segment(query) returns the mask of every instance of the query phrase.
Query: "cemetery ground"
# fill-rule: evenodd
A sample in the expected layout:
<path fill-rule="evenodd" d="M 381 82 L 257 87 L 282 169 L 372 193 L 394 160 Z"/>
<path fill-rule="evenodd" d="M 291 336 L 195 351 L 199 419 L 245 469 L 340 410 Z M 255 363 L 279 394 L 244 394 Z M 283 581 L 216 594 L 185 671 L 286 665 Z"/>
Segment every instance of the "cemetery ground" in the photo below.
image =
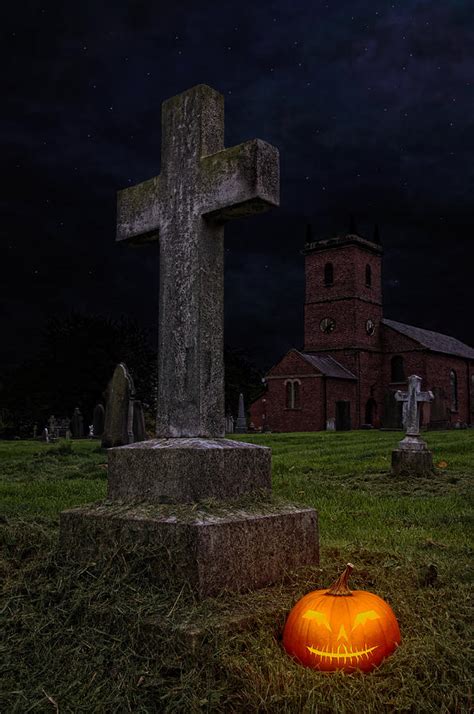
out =
<path fill-rule="evenodd" d="M 474 465 L 474 431 L 424 432 L 423 436 L 434 453 L 436 472 L 432 477 L 412 479 L 389 476 L 390 454 L 402 436 L 401 432 L 366 432 L 248 435 L 233 438 L 270 446 L 273 451 L 274 496 L 316 507 L 320 516 L 321 565 L 286 575 L 282 583 L 249 595 L 235 595 L 197 601 L 188 589 L 158 588 L 151 577 L 147 553 L 118 554 L 103 564 L 72 565 L 56 554 L 59 511 L 104 498 L 106 490 L 106 454 L 95 441 L 60 442 L 49 445 L 37 442 L 0 442 L 2 561 L 4 638 L 2 648 L 1 712 L 201 712 L 468 712 L 472 704 L 469 685 L 472 669 L 470 619 L 472 484 Z M 283 652 L 280 639 L 285 617 L 292 605 L 309 590 L 328 587 L 349 560 L 355 567 L 350 586 L 375 592 L 390 603 L 399 621 L 403 644 L 372 674 L 325 674 L 300 667 Z M 246 615 L 247 626 L 239 626 L 238 613 Z"/>

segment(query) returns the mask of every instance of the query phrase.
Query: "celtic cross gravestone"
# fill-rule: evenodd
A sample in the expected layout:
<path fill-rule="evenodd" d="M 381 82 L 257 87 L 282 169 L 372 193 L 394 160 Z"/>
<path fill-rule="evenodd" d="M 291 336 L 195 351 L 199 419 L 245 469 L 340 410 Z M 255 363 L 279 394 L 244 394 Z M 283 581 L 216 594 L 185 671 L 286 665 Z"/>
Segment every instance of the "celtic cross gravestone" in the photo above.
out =
<path fill-rule="evenodd" d="M 429 403 L 435 398 L 431 391 L 421 392 L 421 378 L 416 375 L 411 375 L 408 380 L 408 391 L 398 391 L 394 394 L 396 400 L 403 403 L 403 412 L 406 435 L 399 443 L 399 447 L 392 452 L 392 472 L 422 475 L 431 473 L 433 468 L 432 459 L 432 454 L 428 449 L 426 443 L 420 436 L 420 404 Z"/>

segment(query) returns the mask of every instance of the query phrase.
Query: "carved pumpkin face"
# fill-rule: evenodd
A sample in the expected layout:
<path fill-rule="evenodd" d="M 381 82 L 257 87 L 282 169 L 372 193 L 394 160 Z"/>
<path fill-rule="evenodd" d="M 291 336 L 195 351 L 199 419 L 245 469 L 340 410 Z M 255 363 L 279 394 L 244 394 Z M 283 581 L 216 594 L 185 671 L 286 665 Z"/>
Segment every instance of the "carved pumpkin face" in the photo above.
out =
<path fill-rule="evenodd" d="M 364 591 L 350 591 L 338 594 L 330 593 L 336 584 L 331 589 L 314 591 L 303 597 L 290 612 L 284 629 L 283 644 L 287 652 L 308 667 L 324 671 L 343 670 L 347 672 L 359 669 L 365 672 L 370 671 L 395 650 L 401 640 L 398 624 L 394 614 L 389 605 L 375 594 Z"/>

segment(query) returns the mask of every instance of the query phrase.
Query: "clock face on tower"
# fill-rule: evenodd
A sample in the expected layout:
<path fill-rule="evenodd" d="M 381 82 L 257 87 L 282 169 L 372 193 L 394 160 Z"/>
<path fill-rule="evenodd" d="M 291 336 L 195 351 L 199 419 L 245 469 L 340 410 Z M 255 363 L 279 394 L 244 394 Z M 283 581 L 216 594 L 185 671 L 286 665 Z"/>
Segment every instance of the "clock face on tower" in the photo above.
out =
<path fill-rule="evenodd" d="M 368 319 L 366 322 L 366 331 L 369 336 L 373 335 L 375 331 L 375 324 L 372 319 Z"/>
<path fill-rule="evenodd" d="M 336 324 L 335 320 L 332 318 L 326 317 L 321 320 L 320 324 L 320 328 L 323 333 L 328 334 L 334 331 Z"/>

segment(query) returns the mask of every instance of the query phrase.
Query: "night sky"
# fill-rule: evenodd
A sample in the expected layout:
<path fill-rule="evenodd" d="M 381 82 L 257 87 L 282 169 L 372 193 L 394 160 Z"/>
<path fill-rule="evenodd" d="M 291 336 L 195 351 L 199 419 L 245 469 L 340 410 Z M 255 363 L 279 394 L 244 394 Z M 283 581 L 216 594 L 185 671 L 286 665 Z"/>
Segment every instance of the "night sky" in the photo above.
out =
<path fill-rule="evenodd" d="M 384 249 L 385 317 L 450 334 L 473 345 L 472 297 L 474 222 L 473 206 L 474 128 L 473 64 L 474 18 L 472 0 L 366 0 L 182 1 L 147 0 L 78 2 L 54 1 L 9 3 L 2 19 L 3 73 L 1 149 L 4 182 L 1 194 L 1 354 L 4 364 L 15 364 L 36 354 L 47 318 L 76 311 L 114 317 L 127 314 L 152 330 L 156 344 L 158 301 L 158 245 L 135 249 L 115 243 L 115 191 L 160 173 L 160 102 L 202 82 L 226 95 L 226 147 L 257 136 L 279 147 L 281 166 L 281 207 L 258 217 L 232 222 L 226 227 L 225 335 L 228 346 L 245 351 L 261 368 L 272 365 L 291 347 L 303 345 L 303 247 L 306 223 L 311 221 L 315 238 L 347 230 L 353 213 L 360 233 L 369 238 L 378 222 Z"/>

